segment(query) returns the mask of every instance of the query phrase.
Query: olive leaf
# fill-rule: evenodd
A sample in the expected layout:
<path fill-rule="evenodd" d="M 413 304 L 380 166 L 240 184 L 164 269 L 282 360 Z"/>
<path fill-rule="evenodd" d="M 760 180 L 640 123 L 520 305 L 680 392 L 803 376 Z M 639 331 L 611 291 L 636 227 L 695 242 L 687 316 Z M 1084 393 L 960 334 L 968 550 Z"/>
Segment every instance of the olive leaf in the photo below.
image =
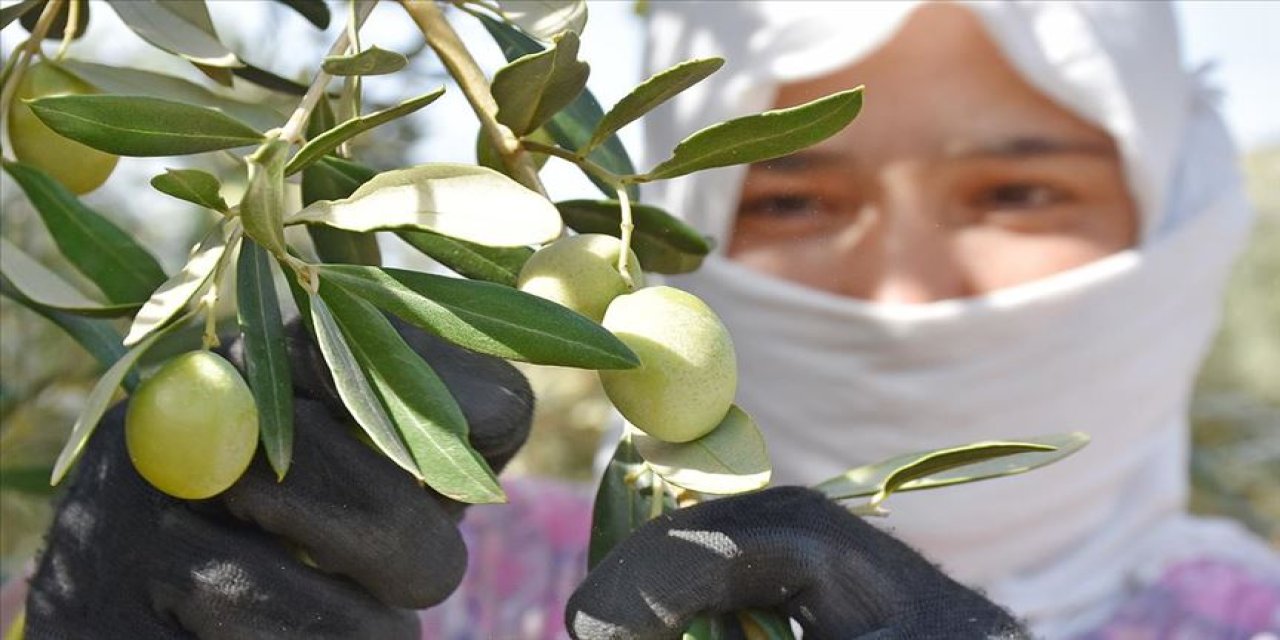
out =
<path fill-rule="evenodd" d="M 248 158 L 248 185 L 240 203 L 240 217 L 246 234 L 276 256 L 285 256 L 286 248 L 283 232 L 283 212 L 285 205 L 284 167 L 289 147 L 287 142 L 278 139 L 267 142 Z"/>
<path fill-rule="evenodd" d="M 237 264 L 236 285 L 237 322 L 243 338 L 245 365 L 245 377 L 253 394 L 258 411 L 260 438 L 269 463 L 279 479 L 283 480 L 290 465 L 293 440 L 293 391 L 291 370 L 286 345 L 285 331 L 276 293 L 270 255 L 250 238 L 242 242 Z"/>
<path fill-rule="evenodd" d="M 58 326 L 105 367 L 109 367 L 126 353 L 119 333 L 108 320 L 82 317 L 52 308 L 29 299 L 0 273 L 0 294 L 7 296 Z M 124 380 L 124 386 L 131 391 L 137 383 L 137 376 L 129 373 Z"/>
<path fill-rule="evenodd" d="M 686 89 L 706 78 L 723 66 L 724 59 L 716 57 L 687 60 L 654 75 L 636 87 L 605 114 L 597 126 L 591 138 L 578 152 L 585 153 L 593 149 L 614 133 Z"/>
<path fill-rule="evenodd" d="M 623 369 L 638 366 L 636 355 L 611 333 L 585 317 L 549 301 L 502 285 L 397 269 L 347 265 L 326 265 L 319 268 L 326 282 L 336 285 L 413 324 L 471 350 L 509 359 L 533 363 L 594 369 Z"/>
<path fill-rule="evenodd" d="M 162 2 L 155 0 L 111 0 L 110 5 L 127 27 L 144 40 L 158 48 L 188 60 L 205 70 L 210 67 L 226 69 L 243 66 L 236 54 L 220 42 L 214 30 L 207 8 L 202 0 L 178 2 Z M 223 84 L 230 85 L 230 78 L 213 72 L 211 77 Z"/>
<path fill-rule="evenodd" d="M 3 168 L 13 177 L 37 211 L 60 251 L 78 271 L 91 280 L 112 303 L 127 304 L 142 302 L 165 280 L 165 274 L 154 257 L 111 221 L 85 205 L 64 186 L 37 168 L 17 162 L 3 161 Z"/>
<path fill-rule="evenodd" d="M 589 89 L 584 89 L 573 102 L 558 112 L 543 126 L 561 147 L 573 150 L 579 149 L 588 142 L 604 114 L 599 103 Z M 502 50 L 504 57 L 509 61 L 544 50 L 543 46 L 507 23 L 484 16 L 477 17 Z M 617 175 L 631 175 L 637 172 L 625 148 L 616 135 L 612 135 L 588 154 L 588 159 Z M 588 179 L 609 198 L 617 194 L 615 187 L 597 176 L 589 174 Z M 638 200 L 638 188 L 634 185 L 627 185 L 627 192 L 633 200 Z"/>
<path fill-rule="evenodd" d="M 348 344 L 391 417 L 401 437 L 409 449 L 426 483 L 442 495 L 466 503 L 493 503 L 505 501 L 505 496 L 488 464 L 471 446 L 468 440 L 468 425 L 461 409 L 444 383 L 425 361 L 409 346 L 390 323 L 375 307 L 337 287 L 322 286 L 321 293 L 348 339 Z"/>
<path fill-rule="evenodd" d="M 164 330 L 155 332 L 137 344 L 112 364 L 99 379 L 85 401 L 80 413 L 72 427 L 71 433 L 55 461 L 50 481 L 51 486 L 58 484 L 82 453 L 85 444 L 110 405 L 116 391 L 142 355 L 167 333 L 184 323 L 176 321 Z M 190 319 L 188 315 L 183 321 Z"/>
<path fill-rule="evenodd" d="M 594 568 L 607 554 L 610 550 L 648 520 L 655 509 L 652 487 L 652 474 L 645 469 L 644 461 L 637 452 L 629 437 L 622 437 L 601 478 L 594 501 L 588 559 L 588 568 Z M 676 506 L 670 493 L 663 491 L 660 511 L 674 510 Z"/>
<path fill-rule="evenodd" d="M 879 502 L 891 493 L 940 487 L 1021 473 L 1055 462 L 1072 454 L 1088 443 L 1090 437 L 1080 431 L 1011 441 L 980 442 L 958 447 L 903 454 L 880 462 L 856 468 L 816 485 L 815 489 L 836 500 L 867 496 L 873 496 L 873 502 Z"/>
<path fill-rule="evenodd" d="M 656 207 L 645 205 L 631 204 L 633 226 L 632 247 L 645 271 L 667 274 L 687 273 L 698 268 L 712 247 L 708 240 L 687 224 Z M 556 203 L 565 224 L 579 233 L 600 233 L 618 237 L 620 233 L 621 213 L 620 203 L 615 200 L 573 200 Z"/>
<path fill-rule="evenodd" d="M 202 86 L 178 77 L 133 68 L 112 66 L 67 58 L 55 63 L 58 67 L 73 74 L 104 93 L 159 98 L 211 108 L 243 122 L 258 130 L 266 130 L 277 126 L 285 120 L 285 116 L 265 104 L 244 102 L 216 94 Z"/>
<path fill-rule="evenodd" d="M 303 170 L 301 185 L 303 206 L 309 205 L 319 200 L 336 200 L 350 196 L 360 185 L 377 175 L 376 170 L 333 156 L 325 156 Z M 323 262 L 377 265 L 381 263 L 381 253 L 377 240 L 372 233 L 359 233 L 315 225 L 306 228 L 318 255 Z"/>
<path fill-rule="evenodd" d="M 21 0 L 21 1 L 6 7 L 0 8 L 0 27 L 1 29 L 20 17 L 35 9 L 38 5 L 42 7 L 46 0 Z"/>
<path fill-rule="evenodd" d="M 166 168 L 166 173 L 155 176 L 149 181 L 152 187 L 170 196 L 219 212 L 226 213 L 229 208 L 220 193 L 221 184 L 213 174 L 197 169 L 178 169 Z"/>
<path fill-rule="evenodd" d="M 164 99 L 141 96 L 95 95 L 67 95 L 42 98 L 27 102 L 37 117 L 60 135 L 112 154 L 128 156 L 159 156 L 182 155 L 247 146 L 261 142 L 263 136 L 244 123 L 216 110 Z"/>
<path fill-rule="evenodd" d="M 741 117 L 707 127 L 686 138 L 677 145 L 671 157 L 637 179 L 643 181 L 668 179 L 698 171 L 725 166 L 757 162 L 786 155 L 820 142 L 843 129 L 858 115 L 862 104 L 862 88 L 858 87 L 821 98 L 799 106 Z"/>
<path fill-rule="evenodd" d="M 137 314 L 123 342 L 126 347 L 137 344 L 166 325 L 170 320 L 178 315 L 205 287 L 228 254 L 228 249 L 238 240 L 240 232 L 238 224 L 225 220 L 215 225 L 192 250 L 186 264 L 182 270 L 157 288 Z"/>
<path fill-rule="evenodd" d="M 460 275 L 475 280 L 483 280 L 514 287 L 523 264 L 533 253 L 533 249 L 526 247 L 491 247 L 452 238 L 427 231 L 400 231 L 397 235 L 409 245 Z"/>
<path fill-rule="evenodd" d="M 584 29 L 588 18 L 588 10 L 585 0 L 499 0 L 497 4 L 504 18 L 518 26 L 526 33 L 538 39 L 546 40 L 563 31 L 570 31 L 580 35 Z"/>
<path fill-rule="evenodd" d="M 83 293 L 5 238 L 0 237 L 0 273 L 25 299 L 42 306 L 75 315 L 102 317 L 113 317 L 131 315 L 137 311 L 142 303 L 110 304 L 93 298 Z"/>
<path fill-rule="evenodd" d="M 275 0 L 292 9 L 316 27 L 322 30 L 327 29 L 331 20 L 331 14 L 324 0 Z"/>
<path fill-rule="evenodd" d="M 499 106 L 497 120 L 507 126 L 517 135 L 526 135 L 536 130 L 558 112 L 573 102 L 585 87 L 589 73 L 589 65 L 578 59 L 579 39 L 573 31 L 567 31 L 555 37 L 551 48 L 522 56 L 501 69 L 494 76 L 491 87 L 492 94 Z"/>
<path fill-rule="evenodd" d="M 442 87 L 423 95 L 407 100 L 396 105 L 367 115 L 350 119 L 311 138 L 289 161 L 285 168 L 285 175 L 292 175 L 318 160 L 358 134 L 412 113 L 433 102 L 445 92 Z"/>
<path fill-rule="evenodd" d="M 740 493 L 761 488 L 768 484 L 772 471 L 763 437 L 755 423 L 749 415 L 734 404 L 722 420 L 711 432 L 693 441 L 682 443 L 665 442 L 637 430 L 632 433 L 636 449 L 653 471 L 671 484 L 693 491 L 718 495 Z"/>
<path fill-rule="evenodd" d="M 363 372 L 356 357 L 333 315 L 320 295 L 309 295 L 309 314 L 318 345 L 333 377 L 334 385 L 345 406 L 377 448 L 390 458 L 393 462 L 420 480 L 425 479 L 398 434 L 395 427 L 373 388 Z"/>
<path fill-rule="evenodd" d="M 397 52 L 381 49 L 376 45 L 354 54 L 326 56 L 323 61 L 322 68 L 326 73 L 337 76 L 359 76 L 391 74 L 402 69 L 409 63 L 407 57 Z"/>
<path fill-rule="evenodd" d="M 334 201 L 317 201 L 285 220 L 287 224 L 318 224 L 346 230 L 363 232 L 384 229 L 413 229 L 433 231 L 444 235 L 491 246 L 518 246 L 545 243 L 559 236 L 562 229 L 560 215 L 553 205 L 542 196 L 498 172 L 473 165 L 435 163 L 382 173 L 357 189 L 350 197 Z"/>

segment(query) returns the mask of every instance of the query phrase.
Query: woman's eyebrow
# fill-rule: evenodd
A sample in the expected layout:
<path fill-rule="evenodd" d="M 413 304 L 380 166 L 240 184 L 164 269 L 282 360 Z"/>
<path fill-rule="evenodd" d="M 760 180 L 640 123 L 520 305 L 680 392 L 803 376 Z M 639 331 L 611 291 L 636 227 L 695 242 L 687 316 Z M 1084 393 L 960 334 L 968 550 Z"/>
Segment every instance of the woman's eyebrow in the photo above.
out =
<path fill-rule="evenodd" d="M 1054 155 L 1082 155 L 1116 157 L 1116 151 L 1111 143 L 1091 140 L 1055 138 L 1038 136 L 1019 136 L 993 141 L 982 141 L 975 143 L 960 143 L 952 145 L 946 150 L 945 155 L 951 158 L 992 157 L 1013 159 Z"/>

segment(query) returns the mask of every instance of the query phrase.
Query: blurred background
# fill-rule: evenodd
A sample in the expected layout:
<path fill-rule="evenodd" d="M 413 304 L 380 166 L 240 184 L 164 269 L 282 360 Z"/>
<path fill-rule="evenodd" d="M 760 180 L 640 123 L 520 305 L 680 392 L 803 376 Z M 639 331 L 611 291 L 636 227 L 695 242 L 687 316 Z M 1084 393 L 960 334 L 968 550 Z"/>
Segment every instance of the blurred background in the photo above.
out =
<path fill-rule="evenodd" d="M 1201 375 L 1194 404 L 1193 506 L 1197 511 L 1235 517 L 1280 547 L 1280 115 L 1280 83 L 1275 83 L 1280 47 L 1272 32 L 1280 22 L 1280 2 L 1180 2 L 1175 5 L 1181 18 L 1189 67 L 1202 67 L 1222 90 L 1223 109 L 1239 143 L 1258 217 L 1250 245 L 1238 263 L 1225 304 L 1222 330 Z M 37 548 L 52 511 L 47 473 L 100 368 L 54 325 L 6 298 L 0 300 L 0 578 L 12 575 Z M 208 154 L 194 159 L 124 159 L 108 184 L 86 198 L 87 203 L 135 232 L 171 273 L 213 215 L 155 192 L 146 182 L 166 167 L 197 166 L 223 177 L 228 201 L 237 198 L 239 164 L 229 155 Z M 525 366 L 540 399 L 534 435 L 508 473 L 546 475 L 585 481 L 609 411 L 592 372 Z M 247 60 L 285 77 L 304 81 L 345 20 L 334 2 L 335 18 L 327 31 L 318 31 L 280 3 L 246 1 L 209 3 L 220 37 Z M 418 116 L 361 138 L 354 155 L 368 164 L 383 168 L 425 161 L 474 161 L 475 125 L 460 95 L 454 90 Z M 630 0 L 590 2 L 591 20 L 583 40 L 583 57 L 593 65 L 590 87 L 603 105 L 611 105 L 640 79 L 641 25 Z M 430 54 L 420 56 L 420 38 L 396 6 L 379 6 L 362 33 L 363 42 L 411 55 L 411 67 L 392 76 L 366 79 L 366 111 L 446 83 Z M 89 34 L 71 46 L 70 57 L 150 69 L 202 82 L 198 72 L 153 49 L 127 31 L 109 8 L 94 0 Z M 70 274 L 19 190 L 6 175 L 0 178 L 0 233 L 62 273 Z M 553 160 L 544 173 L 554 198 L 595 197 L 593 189 L 569 167 Z M 502 65 L 500 52 L 472 20 L 458 20 L 459 29 L 486 69 Z M 284 114 L 295 102 L 239 83 L 238 97 L 277 105 Z M 0 47 L 6 56 L 26 35 L 16 23 L 0 31 Z M 384 249 L 389 263 L 426 267 L 390 240 Z M 636 126 L 621 133 L 633 156 L 643 156 Z"/>

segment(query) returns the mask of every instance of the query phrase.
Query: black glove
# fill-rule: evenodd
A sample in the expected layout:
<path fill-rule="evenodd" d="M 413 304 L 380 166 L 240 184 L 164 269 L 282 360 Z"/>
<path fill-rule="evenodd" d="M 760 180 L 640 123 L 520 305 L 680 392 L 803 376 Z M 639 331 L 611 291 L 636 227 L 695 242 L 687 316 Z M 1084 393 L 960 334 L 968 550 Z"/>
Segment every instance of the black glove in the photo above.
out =
<path fill-rule="evenodd" d="M 696 614 L 718 615 L 749 608 L 774 609 L 799 621 L 808 640 L 863 638 L 926 639 L 1029 638 L 1009 614 L 977 593 L 958 584 L 905 544 L 869 525 L 815 491 L 797 487 L 780 487 L 752 494 L 717 500 L 670 513 L 648 522 L 604 557 L 569 600 L 565 617 L 574 638 L 594 640 L 678 638 Z"/>
<path fill-rule="evenodd" d="M 27 599 L 26 639 L 268 638 L 418 638 L 419 626 L 413 610 L 437 604 L 456 588 L 466 567 L 466 550 L 455 525 L 463 506 L 429 491 L 407 473 L 350 434 L 354 423 L 335 394 L 319 351 L 304 330 L 294 323 L 288 332 L 295 387 L 295 440 L 292 466 L 280 483 L 260 451 L 245 476 L 223 494 L 205 501 L 179 501 L 154 489 L 134 471 L 123 440 L 124 405 L 117 406 L 104 418 L 90 442 L 56 514 Z M 525 378 L 506 362 L 468 352 L 401 325 L 401 334 L 435 369 L 458 400 L 470 425 L 472 442 L 497 471 L 526 439 L 532 415 L 532 394 Z M 241 367 L 237 346 L 231 346 L 230 359 Z"/>

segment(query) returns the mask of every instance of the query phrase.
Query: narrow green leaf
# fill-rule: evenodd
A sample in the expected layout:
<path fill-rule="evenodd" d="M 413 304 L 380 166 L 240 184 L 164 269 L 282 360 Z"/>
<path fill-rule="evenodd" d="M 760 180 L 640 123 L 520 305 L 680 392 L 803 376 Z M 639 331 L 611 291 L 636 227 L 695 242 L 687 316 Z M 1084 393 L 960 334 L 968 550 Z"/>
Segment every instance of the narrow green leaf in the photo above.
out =
<path fill-rule="evenodd" d="M 523 56 L 498 71 L 493 78 L 491 89 L 499 108 L 496 118 L 519 135 L 527 135 L 540 127 L 559 111 L 573 102 L 585 87 L 589 73 L 589 65 L 578 59 L 579 39 L 573 31 L 567 31 L 555 37 L 553 46 L 549 49 Z"/>
<path fill-rule="evenodd" d="M 358 76 L 381 75 L 393 73 L 402 69 L 408 64 L 408 60 L 404 55 L 397 52 L 381 49 L 376 45 L 355 54 L 326 56 L 322 63 L 322 69 L 329 74 L 336 76 Z"/>
<path fill-rule="evenodd" d="M 455 272 L 467 278 L 492 282 L 512 287 L 516 285 L 520 269 L 534 250 L 528 247 L 493 247 L 472 243 L 425 231 L 400 231 L 398 236 L 411 246 Z"/>
<path fill-rule="evenodd" d="M 340 287 L 322 286 L 321 293 L 347 337 L 353 353 L 387 409 L 427 484 L 443 495 L 466 503 L 496 503 L 505 501 L 505 496 L 488 464 L 469 444 L 466 417 L 448 389 L 433 370 L 403 339 L 382 313 L 368 303 L 346 292 Z"/>
<path fill-rule="evenodd" d="M 559 236 L 563 227 L 559 213 L 546 198 L 497 172 L 473 165 L 434 163 L 382 173 L 357 189 L 348 199 L 315 202 L 286 220 L 286 224 L 317 224 L 359 232 L 387 229 L 412 229 L 432 231 L 453 237 L 492 246 L 518 246 L 545 243 Z"/>
<path fill-rule="evenodd" d="M 645 271 L 667 274 L 687 273 L 698 268 L 712 247 L 709 241 L 689 225 L 658 208 L 646 205 L 632 204 L 631 210 L 634 227 L 631 246 Z M 615 200 L 594 201 L 590 200 L 559 201 L 556 205 L 566 225 L 580 233 L 601 233 L 618 237 L 620 233 L 621 214 L 620 203 Z"/>
<path fill-rule="evenodd" d="M 569 106 L 561 110 L 546 123 L 545 128 L 560 146 L 575 150 L 581 148 L 588 142 L 603 116 L 603 109 L 588 88 L 582 91 Z M 522 56 L 544 50 L 543 46 L 507 23 L 484 16 L 479 16 L 480 21 L 500 47 L 506 59 L 511 62 Z M 591 151 L 587 158 L 617 175 L 633 175 L 636 171 L 625 148 L 616 135 L 610 135 L 604 143 Z M 587 176 L 606 197 L 614 197 L 616 192 L 613 186 L 593 175 Z M 627 190 L 633 200 L 638 200 L 638 188 L 634 185 L 628 185 Z"/>
<path fill-rule="evenodd" d="M 407 100 L 389 108 L 363 116 L 351 119 L 312 138 L 289 161 L 285 168 L 285 175 L 292 175 L 318 160 L 358 134 L 412 113 L 433 102 L 445 92 L 442 87 L 423 95 Z"/>
<path fill-rule="evenodd" d="M 61 252 L 79 272 L 88 277 L 113 303 L 136 303 L 146 299 L 165 278 L 165 274 L 153 256 L 111 221 L 81 203 L 78 198 L 58 182 L 38 169 L 21 163 L 5 161 L 2 166 L 15 179 L 39 214 Z"/>
<path fill-rule="evenodd" d="M 327 29 L 331 20 L 331 14 L 324 0 L 276 0 L 292 9 L 303 17 L 314 26 L 322 30 Z"/>
<path fill-rule="evenodd" d="M 301 97 L 306 94 L 308 87 L 304 85 L 274 73 L 266 69 L 249 64 L 245 64 L 240 67 L 230 70 L 233 75 L 261 87 L 290 96 Z"/>
<path fill-rule="evenodd" d="M 772 470 L 763 436 L 750 416 L 734 404 L 719 425 L 708 434 L 694 441 L 683 443 L 664 442 L 637 430 L 632 435 L 636 449 L 654 471 L 669 483 L 692 491 L 719 495 L 741 493 L 758 489 L 768 485 Z"/>
<path fill-rule="evenodd" d="M 285 332 L 275 288 L 270 255 L 252 240 L 242 242 L 237 267 L 237 320 L 243 338 L 246 367 L 246 378 L 253 393 L 258 410 L 261 441 L 268 460 L 279 480 L 283 480 L 290 465 L 293 440 L 293 400 L 292 377 L 286 346 Z"/>
<path fill-rule="evenodd" d="M 653 507 L 652 474 L 645 471 L 643 459 L 639 456 L 629 438 L 624 437 L 619 443 L 599 483 L 593 507 L 591 534 L 589 545 L 588 568 L 594 568 L 607 554 L 610 550 L 648 520 Z M 674 501 L 668 493 L 663 492 L 663 511 L 675 510 Z"/>
<path fill-rule="evenodd" d="M 86 443 L 102 417 L 109 407 L 116 390 L 142 355 L 167 333 L 167 330 L 155 332 L 127 352 L 108 368 L 90 392 L 65 444 L 55 462 L 50 482 L 51 486 L 58 484 L 79 457 Z M 170 325 L 169 330 L 182 324 L 180 321 Z"/>
<path fill-rule="evenodd" d="M 248 158 L 248 186 L 240 204 L 240 216 L 243 222 L 245 233 L 277 257 L 285 255 L 286 247 L 283 232 L 283 216 L 285 201 L 284 168 L 289 146 L 287 142 L 276 139 L 268 142 Z"/>
<path fill-rule="evenodd" d="M 378 174 L 375 170 L 332 156 L 325 156 L 303 170 L 301 185 L 303 206 L 309 205 L 319 200 L 335 200 L 348 197 L 362 184 Z M 381 265 L 381 252 L 375 234 L 353 232 L 316 225 L 308 225 L 307 230 L 318 255 L 323 262 L 374 265 Z"/>
<path fill-rule="evenodd" d="M 45 466 L 37 466 L 9 467 L 0 467 L 0 490 L 18 492 L 40 496 L 52 496 L 54 492 L 48 481 L 52 473 L 52 468 Z"/>
<path fill-rule="evenodd" d="M 30 256 L 18 246 L 0 236 L 0 274 L 26 298 L 40 305 L 75 315 L 98 317 L 116 317 L 134 314 L 140 307 L 142 303 L 109 304 L 84 294 L 55 273 Z"/>
<path fill-rule="evenodd" d="M 122 21 L 139 37 L 158 48 L 204 66 L 224 68 L 238 67 L 242 64 L 234 53 L 219 41 L 213 30 L 203 1 L 165 2 L 154 0 L 113 0 L 109 3 Z M 186 6 L 195 4 L 199 7 Z"/>
<path fill-rule="evenodd" d="M 724 59 L 716 57 L 686 60 L 651 77 L 636 87 L 604 115 L 591 138 L 582 150 L 593 149 L 614 133 L 686 89 L 701 81 L 722 67 Z"/>
<path fill-rule="evenodd" d="M 1025 472 L 1057 461 L 1077 451 L 1088 443 L 1089 437 L 1085 433 L 1074 432 L 1019 440 L 976 443 L 959 447 L 903 454 L 884 461 L 856 468 L 821 483 L 813 488 L 833 499 L 839 500 L 885 493 L 935 488 Z"/>
<path fill-rule="evenodd" d="M 238 236 L 238 230 L 232 230 L 226 221 L 216 224 L 193 249 L 186 264 L 182 270 L 157 288 L 137 314 L 124 341 L 125 347 L 136 344 L 163 327 L 172 319 L 180 314 L 206 286 L 227 254 L 227 250 Z"/>
<path fill-rule="evenodd" d="M 634 353 L 608 331 L 586 318 L 550 301 L 502 285 L 396 269 L 344 265 L 320 267 L 321 274 L 328 281 L 411 323 L 471 350 L 510 359 L 534 363 L 594 369 L 635 367 L 639 364 Z"/>
<path fill-rule="evenodd" d="M 61 135 L 105 152 L 126 156 L 160 156 L 183 155 L 245 146 L 261 142 L 263 136 L 245 124 L 215 110 L 163 99 L 138 96 L 94 95 L 63 95 L 26 102 L 40 120 Z"/>
<path fill-rule="evenodd" d="M 645 181 L 667 179 L 711 168 L 757 162 L 786 155 L 820 142 L 843 129 L 858 115 L 862 104 L 862 88 L 858 87 L 791 108 L 768 111 L 731 120 L 702 129 L 680 142 L 669 159 L 659 164 L 642 177 Z"/>
<path fill-rule="evenodd" d="M 23 0 L 7 7 L 0 8 L 0 28 L 4 27 L 33 9 L 38 5 L 42 5 L 42 0 Z"/>
<path fill-rule="evenodd" d="M 320 349 L 333 377 L 336 389 L 345 406 L 375 445 L 396 464 L 420 480 L 425 480 L 398 434 L 394 425 L 362 370 L 357 359 L 328 307 L 319 295 L 310 295 L 309 299 L 310 315 Z"/>
<path fill-rule="evenodd" d="M 222 112 L 233 118 L 243 121 L 258 130 L 265 130 L 279 126 L 287 117 L 266 104 L 244 102 L 216 94 L 202 86 L 178 77 L 132 68 L 111 66 L 73 59 L 62 59 L 57 65 L 105 93 L 158 98 L 206 107 Z"/>
<path fill-rule="evenodd" d="M 7 279 L 0 275 L 0 293 L 9 297 L 58 326 L 105 367 L 109 367 L 127 352 L 120 335 L 108 320 L 79 317 L 41 304 L 31 300 L 18 291 Z M 132 390 L 137 383 L 137 375 L 130 373 L 125 379 L 124 383 L 127 389 Z"/>
<path fill-rule="evenodd" d="M 220 193 L 221 184 L 213 174 L 197 169 L 176 169 L 166 168 L 166 173 L 154 176 L 150 181 L 152 187 L 166 194 L 211 210 L 226 213 L 229 208 Z"/>
<path fill-rule="evenodd" d="M 62 41 L 66 36 L 68 30 L 67 26 L 70 16 L 70 11 L 73 4 L 78 4 L 78 15 L 77 22 L 71 30 L 73 40 L 80 40 L 84 35 L 90 22 L 91 7 L 88 0 L 69 0 L 64 2 L 49 25 L 44 35 L 44 41 Z M 4 16 L 12 9 L 19 8 L 19 24 L 29 33 L 33 33 L 38 22 L 47 4 L 46 0 L 24 0 L 14 6 L 0 9 L 0 16 Z M 0 17 L 0 23 L 7 23 L 4 18 Z"/>
<path fill-rule="evenodd" d="M 497 4 L 504 18 L 518 26 L 526 33 L 541 40 L 547 40 L 562 32 L 567 31 L 580 35 L 586 26 L 588 15 L 586 0 L 498 0 Z"/>

